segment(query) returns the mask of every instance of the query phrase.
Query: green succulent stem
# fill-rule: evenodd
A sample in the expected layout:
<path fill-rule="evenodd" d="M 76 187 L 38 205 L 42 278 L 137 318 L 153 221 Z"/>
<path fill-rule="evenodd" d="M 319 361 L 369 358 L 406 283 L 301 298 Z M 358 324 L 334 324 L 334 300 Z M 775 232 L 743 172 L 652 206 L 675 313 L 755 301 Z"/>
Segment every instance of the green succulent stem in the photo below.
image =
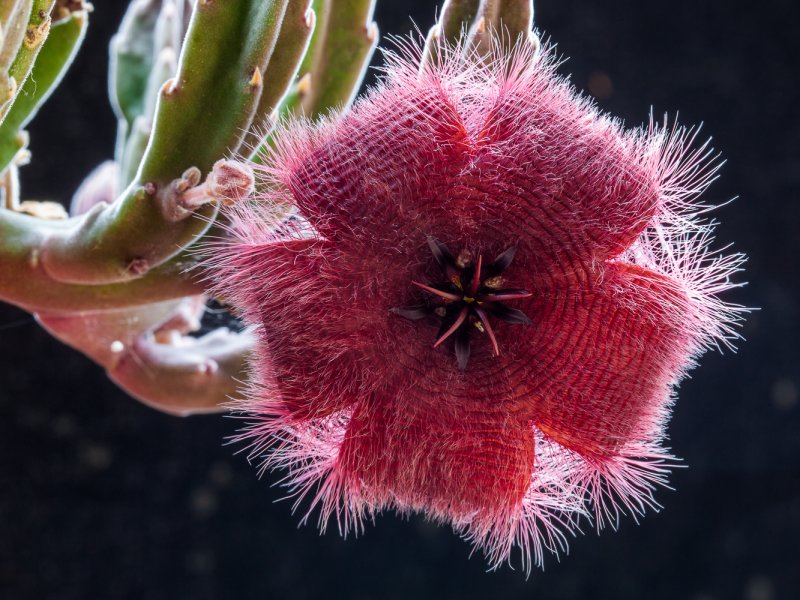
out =
<path fill-rule="evenodd" d="M 317 24 L 307 51 L 299 70 L 299 81 L 281 104 L 281 113 L 301 114 L 312 119 L 333 109 L 345 109 L 355 96 L 378 40 L 377 26 L 372 20 L 374 9 L 374 0 L 314 0 L 312 4 L 316 17 Z"/>
<path fill-rule="evenodd" d="M 313 0 L 312 7 L 316 17 L 316 24 L 298 73 L 298 79 L 283 98 L 278 108 L 278 116 L 300 115 L 313 119 L 334 110 L 346 110 L 357 93 L 378 41 L 378 29 L 373 20 L 374 0 Z M 251 155 L 254 161 L 259 162 L 263 154 L 264 145 Z M 270 144 L 269 138 L 264 144 Z"/>
<path fill-rule="evenodd" d="M 493 28 L 499 30 L 504 29 L 514 39 L 521 34 L 527 34 L 531 29 L 533 21 L 533 0 L 483 0 L 481 15 Z"/>
<path fill-rule="evenodd" d="M 157 104 L 153 131 L 135 180 L 113 204 L 99 207 L 47 236 L 39 249 L 42 268 L 54 281 L 79 285 L 102 285 L 134 280 L 165 262 L 191 244 L 209 228 L 217 208 L 210 204 L 187 216 L 176 209 L 176 199 L 181 193 L 199 182 L 201 174 L 207 174 L 216 160 L 229 153 L 236 152 L 255 113 L 262 88 L 251 83 L 255 69 L 264 70 L 275 43 L 287 0 L 272 2 L 261 0 L 198 0 L 182 51 L 176 76 L 162 87 Z"/>
<path fill-rule="evenodd" d="M 149 50 L 141 49 L 140 53 L 146 53 L 149 72 L 141 89 L 136 88 L 138 96 L 130 107 L 125 117 L 119 119 L 118 147 L 115 154 L 120 166 L 119 189 L 124 189 L 134 180 L 151 135 L 157 99 L 164 83 L 176 73 L 178 55 L 181 47 L 183 27 L 181 18 L 175 0 L 167 0 L 161 3 L 161 8 L 155 21 L 151 23 L 153 31 L 148 31 L 145 36 L 152 46 Z M 126 78 L 123 70 L 122 79 Z"/>
<path fill-rule="evenodd" d="M 441 10 L 441 15 L 437 24 L 440 37 L 449 43 L 455 43 L 464 35 L 471 24 L 475 21 L 480 9 L 481 0 L 446 0 Z"/>
<path fill-rule="evenodd" d="M 296 0 L 288 4 L 274 49 L 266 69 L 262 75 L 263 89 L 253 121 L 253 125 L 248 132 L 242 144 L 243 148 L 252 158 L 272 128 L 277 108 L 289 89 L 299 69 L 302 60 L 307 51 L 316 23 L 315 13 L 311 8 L 311 0 Z"/>
<path fill-rule="evenodd" d="M 124 189 L 131 184 L 137 175 L 142 158 L 147 148 L 152 130 L 152 121 L 143 115 L 136 117 L 129 131 L 124 123 L 126 130 L 118 132 L 121 137 L 117 140 L 120 146 L 116 152 L 120 167 L 117 189 Z"/>
<path fill-rule="evenodd" d="M 129 129 L 135 118 L 143 112 L 145 100 L 145 92 L 153 60 L 153 43 L 155 23 L 158 16 L 159 3 L 155 0 L 134 0 L 130 5 L 117 33 L 110 42 L 109 92 L 112 108 L 120 121 L 123 129 Z"/>
<path fill-rule="evenodd" d="M 15 50 L 14 56 L 7 68 L 7 74 L 4 78 L 6 89 L 0 91 L 0 124 L 4 120 L 16 97 L 29 75 L 38 54 L 48 36 L 52 19 L 50 13 L 56 0 L 34 0 L 24 4 L 26 8 L 30 4 L 30 9 L 21 38 L 21 43 L 15 48 L 17 38 L 19 34 L 18 28 L 22 21 L 14 20 L 13 38 L 3 41 L 14 42 L 7 47 L 4 43 L 0 57 L 0 67 L 5 71 L 5 63 Z M 24 11 L 18 14 L 25 15 Z"/>
<path fill-rule="evenodd" d="M 160 338 L 156 321 L 191 297 L 202 296 L 206 285 L 191 247 L 214 226 L 216 203 L 191 202 L 219 158 L 249 152 L 262 143 L 275 115 L 291 113 L 314 117 L 351 104 L 378 40 L 377 29 L 373 21 L 374 0 L 195 0 L 187 29 L 183 18 L 184 0 L 134 0 L 111 47 L 110 98 L 120 125 L 116 152 L 122 189 L 113 203 L 97 203 L 84 214 L 70 219 L 46 220 L 16 212 L 13 201 L 0 210 L 0 298 L 36 314 L 47 330 L 104 366 L 112 380 L 146 403 L 175 414 L 215 410 L 235 392 L 253 344 L 252 335 L 219 332 L 172 343 Z M 58 21 L 50 20 L 55 0 L 0 0 L 3 29 L 0 41 L 0 88 L 13 102 L 1 102 L 0 167 L 10 163 L 26 140 L 19 133 L 59 80 L 81 42 L 86 26 L 86 12 L 57 11 Z M 13 180 L 4 186 L 16 194 Z"/>
<path fill-rule="evenodd" d="M 62 78 L 77 53 L 85 34 L 88 23 L 88 16 L 86 11 L 73 12 L 68 18 L 55 23 L 51 28 L 49 35 L 44 43 L 31 71 L 31 75 L 24 83 L 0 128 L 0 173 L 4 170 L 24 144 L 19 132 L 35 115 L 41 105 L 45 102 Z"/>
<path fill-rule="evenodd" d="M 255 71 L 264 72 L 276 41 L 288 0 L 198 0 L 181 57 L 176 77 L 162 88 L 157 106 L 153 136 L 142 163 L 140 180 L 166 183 L 192 165 L 206 172 L 216 160 L 239 149 L 244 133 L 251 125 L 263 87 L 252 82 Z"/>
<path fill-rule="evenodd" d="M 421 63 L 421 68 L 430 63 L 435 64 L 438 60 L 439 53 L 443 46 L 455 46 L 464 38 L 477 19 L 481 8 L 481 0 L 445 0 L 438 21 L 429 31 L 426 42 Z"/>
<path fill-rule="evenodd" d="M 520 37 L 527 37 L 538 48 L 538 39 L 532 31 L 533 17 L 533 0 L 445 0 L 439 21 L 429 30 L 420 67 L 437 62 L 439 53 L 448 46 L 453 47 L 462 42 L 464 52 L 476 52 L 481 56 L 489 55 L 492 50 L 492 45 L 498 42 L 508 48 L 514 46 Z"/>
<path fill-rule="evenodd" d="M 8 85 L 8 70 L 16 56 L 23 40 L 33 4 L 33 0 L 0 0 L 0 25 L 2 25 L 2 38 L 0 38 L 0 71 L 4 76 L 3 84 Z M 3 88 L 3 95 L 1 104 L 5 101 L 7 88 Z"/>
<path fill-rule="evenodd" d="M 46 221 L 7 210 L 0 210 L 0 300 L 14 304 L 30 312 L 57 312 L 95 310 L 127 307 L 199 294 L 205 289 L 202 276 L 192 270 L 197 264 L 197 257 L 188 252 L 183 252 L 139 278 L 125 283 L 97 285 L 77 285 L 54 281 L 43 268 L 40 257 L 44 241 L 55 232 L 72 226 L 70 221 Z"/>
<path fill-rule="evenodd" d="M 314 0 L 314 5 L 318 24 L 308 52 L 300 69 L 300 75 L 310 74 L 308 89 L 298 96 L 298 104 L 295 110 L 311 118 L 332 109 L 342 109 L 347 107 L 355 96 L 378 40 L 377 26 L 372 20 L 374 9 L 374 0 Z"/>
<path fill-rule="evenodd" d="M 531 43 L 538 47 L 538 38 L 531 32 L 533 21 L 533 0 L 482 0 L 477 20 L 470 32 L 471 40 L 471 47 L 477 50 L 479 54 L 485 55 L 491 51 L 492 36 L 506 48 L 513 47 L 521 37 L 528 38 Z"/>

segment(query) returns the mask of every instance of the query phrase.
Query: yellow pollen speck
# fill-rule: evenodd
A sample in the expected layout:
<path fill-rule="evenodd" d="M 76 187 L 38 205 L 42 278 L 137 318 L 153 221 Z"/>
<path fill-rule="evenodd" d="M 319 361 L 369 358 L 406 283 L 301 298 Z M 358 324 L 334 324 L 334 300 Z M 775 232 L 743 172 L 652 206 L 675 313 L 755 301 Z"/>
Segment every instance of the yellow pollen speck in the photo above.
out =
<path fill-rule="evenodd" d="M 498 288 L 502 287 L 503 282 L 502 277 L 498 276 L 494 276 L 487 279 L 483 282 L 483 285 L 490 288 Z"/>
<path fill-rule="evenodd" d="M 471 252 L 465 249 L 461 251 L 456 259 L 456 266 L 461 269 L 464 269 L 472 263 L 472 259 L 473 257 Z"/>

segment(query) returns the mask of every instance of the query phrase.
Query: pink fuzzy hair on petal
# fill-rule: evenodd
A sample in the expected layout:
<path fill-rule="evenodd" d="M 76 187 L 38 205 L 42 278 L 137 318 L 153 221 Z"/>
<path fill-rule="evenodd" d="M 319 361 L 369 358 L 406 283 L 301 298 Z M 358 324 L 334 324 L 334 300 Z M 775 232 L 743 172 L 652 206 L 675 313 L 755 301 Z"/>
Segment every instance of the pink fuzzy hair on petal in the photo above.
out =
<path fill-rule="evenodd" d="M 419 512 L 451 526 L 485 554 L 493 568 L 507 561 L 516 546 L 526 570 L 542 563 L 545 552 L 562 553 L 584 518 L 615 526 L 622 513 L 637 515 L 657 506 L 654 489 L 665 485 L 674 460 L 664 446 L 664 430 L 677 385 L 705 349 L 733 343 L 744 309 L 721 300 L 744 258 L 709 250 L 714 224 L 705 216 L 712 206 L 699 199 L 719 168 L 706 144 L 695 145 L 697 132 L 663 125 L 631 131 L 601 112 L 556 73 L 551 51 L 520 45 L 509 51 L 498 45 L 488 60 L 465 53 L 464 48 L 441 49 L 441 60 L 419 69 L 420 48 L 406 42 L 399 53 L 388 53 L 382 80 L 346 113 L 313 123 L 301 119 L 281 125 L 259 171 L 261 180 L 256 198 L 228 208 L 229 236 L 211 247 L 208 263 L 218 291 L 259 334 L 248 398 L 235 407 L 248 422 L 239 437 L 265 468 L 279 468 L 296 504 L 318 508 L 321 529 L 334 517 L 342 533 L 359 530 L 380 511 Z"/>

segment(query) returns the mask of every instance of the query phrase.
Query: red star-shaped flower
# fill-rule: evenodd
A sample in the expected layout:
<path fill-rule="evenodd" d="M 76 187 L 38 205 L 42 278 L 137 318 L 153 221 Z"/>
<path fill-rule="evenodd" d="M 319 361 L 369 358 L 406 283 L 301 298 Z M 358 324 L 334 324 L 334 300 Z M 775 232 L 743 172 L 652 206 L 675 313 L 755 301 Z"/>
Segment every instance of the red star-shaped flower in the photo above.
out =
<path fill-rule="evenodd" d="M 384 80 L 345 115 L 314 125 L 299 121 L 280 132 L 278 148 L 265 159 L 263 193 L 254 201 L 228 210 L 234 240 L 222 243 L 213 262 L 218 291 L 259 331 L 260 345 L 252 364 L 254 382 L 242 407 L 252 423 L 244 435 L 267 464 L 286 467 L 296 492 L 322 506 L 322 524 L 334 512 L 344 530 L 383 508 L 420 512 L 450 523 L 485 549 L 495 565 L 505 559 L 515 543 L 537 563 L 544 549 L 559 551 L 578 516 L 592 510 L 600 523 L 654 504 L 652 488 L 666 478 L 668 457 L 660 444 L 674 386 L 704 347 L 731 338 L 738 311 L 717 299 L 742 257 L 712 257 L 707 253 L 708 228 L 689 218 L 701 208 L 694 200 L 715 172 L 705 147 L 688 151 L 691 132 L 656 128 L 627 133 L 557 76 L 548 55 L 519 49 L 488 64 L 450 56 L 420 72 L 413 56 L 391 56 Z"/>

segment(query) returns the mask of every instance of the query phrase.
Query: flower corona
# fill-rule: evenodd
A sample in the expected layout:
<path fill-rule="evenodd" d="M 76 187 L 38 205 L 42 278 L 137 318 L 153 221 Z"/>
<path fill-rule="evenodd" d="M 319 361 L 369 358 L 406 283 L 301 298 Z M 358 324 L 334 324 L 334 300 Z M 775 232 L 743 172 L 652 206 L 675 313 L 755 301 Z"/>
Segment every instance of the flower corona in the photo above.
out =
<path fill-rule="evenodd" d="M 693 148 L 697 132 L 664 125 L 630 131 L 603 114 L 556 73 L 551 51 L 522 44 L 510 49 L 497 45 L 488 59 L 459 48 L 444 49 L 438 61 L 420 64 L 421 50 L 411 43 L 388 55 L 383 79 L 346 113 L 314 123 L 299 119 L 281 126 L 258 171 L 261 179 L 255 198 L 225 208 L 230 235 L 213 245 L 209 264 L 217 291 L 257 332 L 260 342 L 251 363 L 252 382 L 238 408 L 249 422 L 241 436 L 266 467 L 282 467 L 293 494 L 319 509 L 322 528 L 333 515 L 344 532 L 385 509 L 420 513 L 449 524 L 485 551 L 492 565 L 501 564 L 518 545 L 526 568 L 541 562 L 544 551 L 561 552 L 582 517 L 614 525 L 622 512 L 640 513 L 656 504 L 654 489 L 665 482 L 672 460 L 662 442 L 675 386 L 707 347 L 731 344 L 742 310 L 719 299 L 743 258 L 710 251 L 712 225 L 699 198 L 718 168 L 706 143 Z"/>

